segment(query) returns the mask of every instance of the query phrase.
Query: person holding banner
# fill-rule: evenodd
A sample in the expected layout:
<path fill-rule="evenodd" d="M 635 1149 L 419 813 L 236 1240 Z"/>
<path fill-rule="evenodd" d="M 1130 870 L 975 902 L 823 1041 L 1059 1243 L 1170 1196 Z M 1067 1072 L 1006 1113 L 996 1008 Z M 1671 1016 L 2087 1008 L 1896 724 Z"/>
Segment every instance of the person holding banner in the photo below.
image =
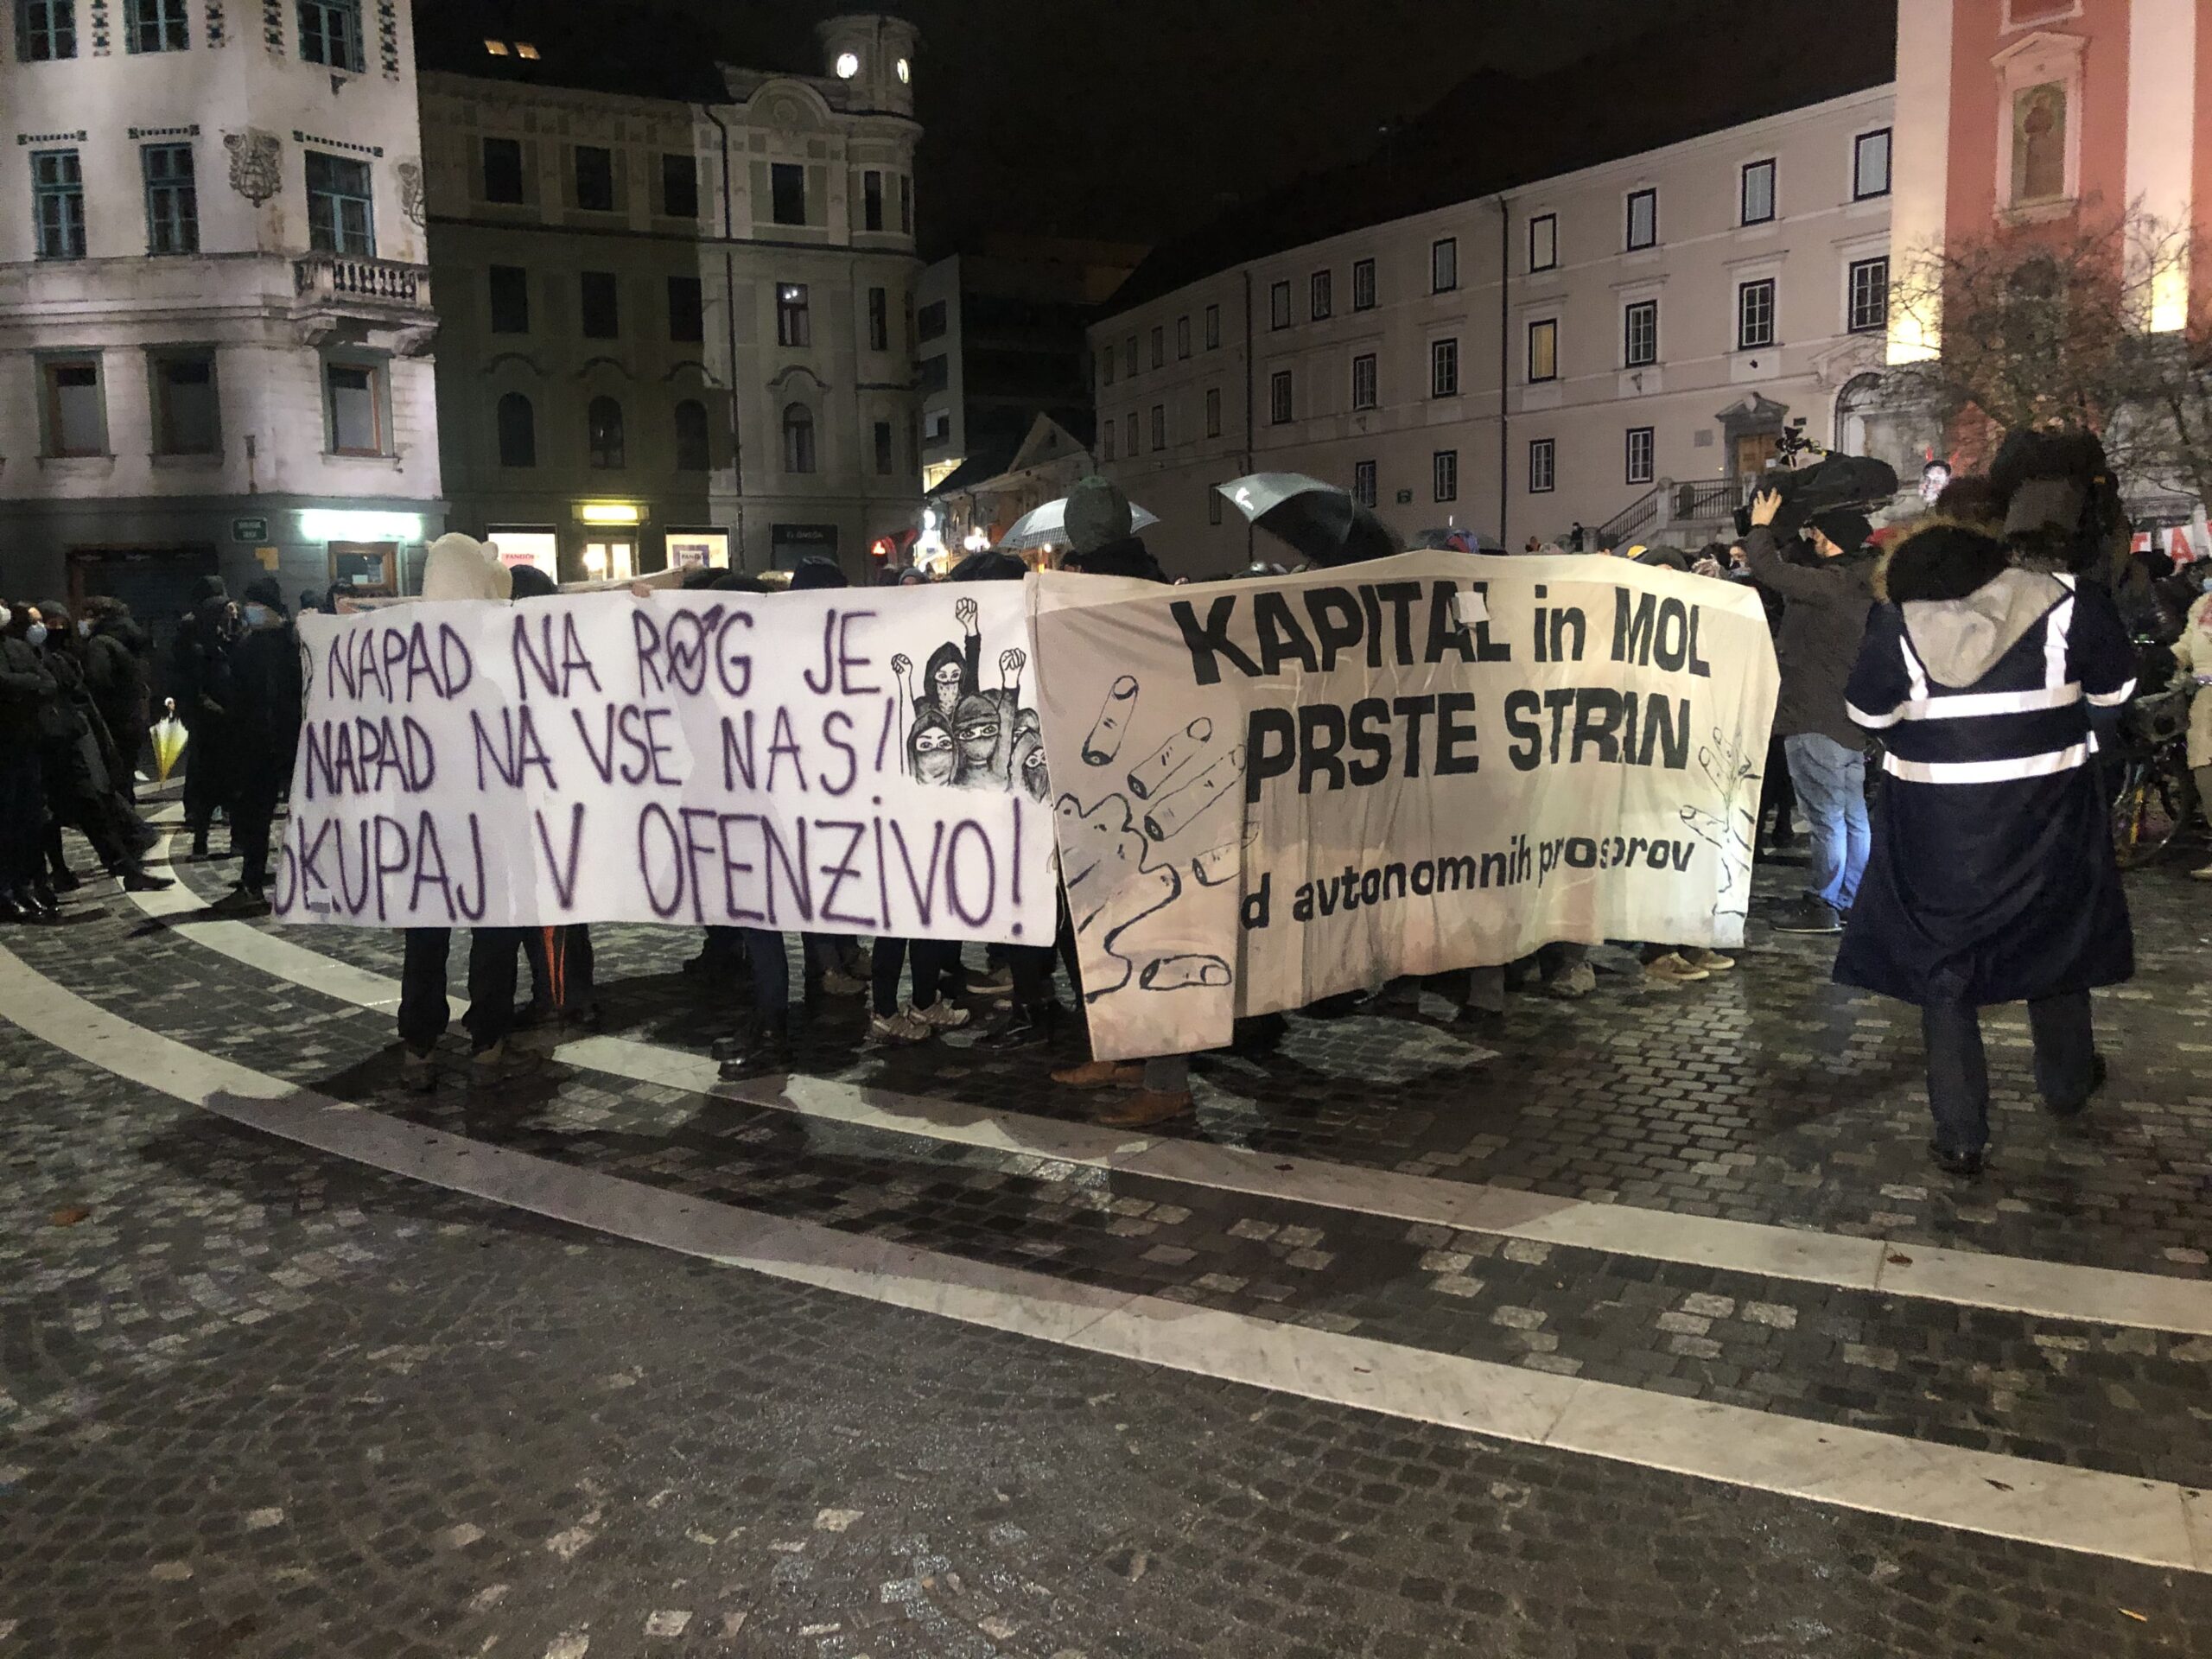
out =
<path fill-rule="evenodd" d="M 1882 594 L 1847 688 L 1853 718 L 1886 744 L 1872 858 L 1834 968 L 1837 981 L 1920 1006 L 1926 1043 L 1933 1161 L 1954 1176 L 1979 1175 L 1989 1138 L 1987 1072 L 1978 1010 L 1993 1003 L 2027 1002 L 2037 1090 L 2050 1110 L 2064 1118 L 2081 1113 L 2105 1080 L 2106 1064 L 2094 1047 L 2089 991 L 2133 977 L 2132 932 L 2094 760 L 2091 711 L 2122 706 L 2133 690 L 2137 666 L 2126 628 L 2108 593 L 2088 580 L 2019 567 L 2017 548 L 1967 525 L 1936 522 L 1906 537 L 1885 568 Z"/>

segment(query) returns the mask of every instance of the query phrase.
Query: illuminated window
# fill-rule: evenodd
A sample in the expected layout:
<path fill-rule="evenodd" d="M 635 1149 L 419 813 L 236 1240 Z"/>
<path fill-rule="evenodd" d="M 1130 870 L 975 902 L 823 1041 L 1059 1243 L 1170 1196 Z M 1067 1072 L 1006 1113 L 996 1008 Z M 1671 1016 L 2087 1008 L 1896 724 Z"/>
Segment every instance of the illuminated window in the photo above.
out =
<path fill-rule="evenodd" d="M 1531 384 L 1554 381 L 1558 376 L 1557 345 L 1559 326 L 1554 319 L 1543 319 L 1528 324 L 1527 378 Z"/>
<path fill-rule="evenodd" d="M 807 285 L 781 283 L 777 289 L 777 315 L 779 344 L 786 347 L 804 347 L 810 345 L 810 315 Z"/>
<path fill-rule="evenodd" d="M 488 55 L 502 57 L 510 55 L 510 51 L 506 43 L 503 41 L 486 39 L 484 43 L 485 48 Z"/>

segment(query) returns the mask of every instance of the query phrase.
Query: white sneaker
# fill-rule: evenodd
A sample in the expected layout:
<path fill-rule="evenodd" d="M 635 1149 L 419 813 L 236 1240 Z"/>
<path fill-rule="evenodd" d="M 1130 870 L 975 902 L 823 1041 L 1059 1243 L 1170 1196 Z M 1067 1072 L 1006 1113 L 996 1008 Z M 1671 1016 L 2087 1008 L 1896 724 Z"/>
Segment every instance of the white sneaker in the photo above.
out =
<path fill-rule="evenodd" d="M 1587 961 L 1570 964 L 1545 987 L 1548 995 L 1557 1000 L 1580 1000 L 1592 994 L 1596 989 L 1596 971 Z"/>
<path fill-rule="evenodd" d="M 971 1017 L 968 1010 L 941 998 L 925 1009 L 909 1006 L 906 1012 L 910 1016 L 920 1020 L 937 1031 L 957 1029 L 969 1024 Z"/>
<path fill-rule="evenodd" d="M 1734 958 L 1707 948 L 1699 947 L 1678 953 L 1692 968 L 1702 970 L 1709 975 L 1722 973 L 1733 969 L 1738 965 Z"/>
<path fill-rule="evenodd" d="M 874 1016 L 870 1019 L 870 1033 L 876 1040 L 887 1046 L 910 1046 L 928 1041 L 935 1033 L 931 1026 L 911 1010 L 903 1010 L 887 1016 Z"/>
<path fill-rule="evenodd" d="M 1667 953 L 1643 964 L 1644 977 L 1649 981 L 1665 986 L 1682 985 L 1704 980 L 1711 976 L 1707 970 L 1694 966 L 1679 953 Z"/>
<path fill-rule="evenodd" d="M 2192 879 L 2202 881 L 2212 881 L 2212 864 L 2191 872 Z"/>

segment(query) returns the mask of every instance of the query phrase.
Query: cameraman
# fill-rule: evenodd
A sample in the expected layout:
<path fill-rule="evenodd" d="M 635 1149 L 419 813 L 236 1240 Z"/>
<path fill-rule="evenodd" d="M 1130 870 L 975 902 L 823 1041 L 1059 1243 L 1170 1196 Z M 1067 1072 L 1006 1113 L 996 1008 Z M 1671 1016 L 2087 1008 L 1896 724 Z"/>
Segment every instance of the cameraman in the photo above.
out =
<path fill-rule="evenodd" d="M 1783 502 L 1779 491 L 1762 491 L 1750 510 L 1751 530 L 1732 553 L 1757 585 L 1781 600 L 1784 609 L 1775 639 L 1782 681 L 1774 731 L 1783 739 L 1789 770 L 1799 803 L 1809 823 L 1811 861 L 1806 896 L 1774 921 L 1777 932 L 1838 935 L 1857 892 L 1869 855 L 1870 833 L 1866 803 L 1863 739 L 1849 715 L 1844 693 L 1873 601 L 1878 555 L 1867 545 L 1872 528 L 1864 514 L 1847 509 L 1832 509 L 1811 518 L 1805 535 L 1817 557 L 1802 564 L 1784 557 L 1771 528 Z"/>

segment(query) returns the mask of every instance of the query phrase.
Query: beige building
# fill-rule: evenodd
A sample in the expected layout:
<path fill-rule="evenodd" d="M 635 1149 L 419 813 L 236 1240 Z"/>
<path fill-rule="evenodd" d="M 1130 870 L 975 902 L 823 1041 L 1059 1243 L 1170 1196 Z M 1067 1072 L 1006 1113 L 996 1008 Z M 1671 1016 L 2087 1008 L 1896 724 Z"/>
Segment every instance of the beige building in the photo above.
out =
<path fill-rule="evenodd" d="M 1875 393 L 1888 322 L 1891 88 L 1885 85 L 1236 263 L 1159 292 L 1141 270 L 1122 308 L 1092 327 L 1100 467 L 1164 521 L 1147 539 L 1172 573 L 1225 574 L 1248 561 L 1247 527 L 1211 486 L 1244 471 L 1298 470 L 1354 490 L 1401 533 L 1468 527 L 1515 546 L 1582 526 L 1625 538 L 1698 542 L 1713 534 L 1796 422 L 1814 442 L 1878 452 L 1916 478 L 1919 460 L 1878 413 Z"/>
<path fill-rule="evenodd" d="M 864 576 L 874 546 L 913 527 L 919 503 L 912 295 L 915 284 L 912 85 L 916 33 L 901 21 L 872 15 L 834 18 L 818 29 L 825 73 L 808 78 L 724 68 L 727 100 L 696 104 L 453 73 L 424 74 L 422 90 L 432 264 L 443 327 L 437 417 L 454 524 L 566 580 L 699 563 L 762 569 L 823 554 Z"/>

